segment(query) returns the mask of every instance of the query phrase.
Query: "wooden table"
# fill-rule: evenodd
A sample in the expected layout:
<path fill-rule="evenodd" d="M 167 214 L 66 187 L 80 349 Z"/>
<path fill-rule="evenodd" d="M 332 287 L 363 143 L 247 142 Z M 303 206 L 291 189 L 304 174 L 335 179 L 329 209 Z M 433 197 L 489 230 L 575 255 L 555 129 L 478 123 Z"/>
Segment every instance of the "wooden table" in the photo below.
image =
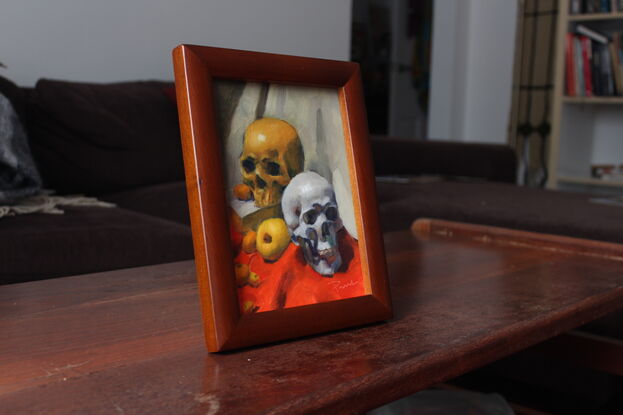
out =
<path fill-rule="evenodd" d="M 0 412 L 9 414 L 36 413 L 100 413 L 104 414 L 161 413 L 242 413 L 355 412 L 369 409 L 466 372 L 623 307 L 623 249 L 617 245 L 446 223 L 420 222 L 416 234 L 408 231 L 385 235 L 395 314 L 390 322 L 222 354 L 208 354 L 204 348 L 193 263 L 183 262 L 0 287 Z"/>

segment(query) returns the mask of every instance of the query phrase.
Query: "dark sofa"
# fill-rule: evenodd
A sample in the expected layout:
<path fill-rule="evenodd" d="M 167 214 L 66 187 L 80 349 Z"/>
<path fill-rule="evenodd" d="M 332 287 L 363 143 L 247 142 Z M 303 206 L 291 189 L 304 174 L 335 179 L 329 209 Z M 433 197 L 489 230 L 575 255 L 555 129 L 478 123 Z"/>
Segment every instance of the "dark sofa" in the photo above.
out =
<path fill-rule="evenodd" d="M 189 259 L 193 257 L 173 84 L 157 81 L 96 84 L 41 80 L 32 88 L 18 88 L 3 78 L 0 83 L 0 92 L 9 96 L 27 129 L 32 152 L 41 172 L 45 186 L 62 194 L 82 193 L 115 203 L 115 208 L 65 208 L 65 215 L 37 214 L 0 218 L 0 283 L 10 283 Z M 371 141 L 375 160 L 379 201 L 383 230 L 407 229 L 417 217 L 433 217 L 617 242 L 623 242 L 623 208 L 590 203 L 590 195 L 515 187 L 515 154 L 509 147 L 500 145 L 411 140 L 374 136 Z"/>
<path fill-rule="evenodd" d="M 173 84 L 161 82 L 133 82 L 104 85 L 42 80 L 33 88 L 18 88 L 3 78 L 0 83 L 0 91 L 9 98 L 26 128 L 32 153 L 40 171 L 46 189 L 53 189 L 60 194 L 85 194 L 118 204 L 116 208 L 86 207 L 64 207 L 64 215 L 32 214 L 0 218 L 0 284 L 11 283 L 189 259 L 193 258 L 192 244 L 185 191 L 178 124 L 175 104 L 169 95 Z"/>

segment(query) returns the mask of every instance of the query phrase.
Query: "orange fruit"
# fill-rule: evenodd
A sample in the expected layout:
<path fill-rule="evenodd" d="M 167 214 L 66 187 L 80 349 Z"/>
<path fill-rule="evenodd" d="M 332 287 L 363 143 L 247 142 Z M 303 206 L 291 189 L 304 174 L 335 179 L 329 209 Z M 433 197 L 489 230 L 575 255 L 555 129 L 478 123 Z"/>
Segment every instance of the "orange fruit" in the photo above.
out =
<path fill-rule="evenodd" d="M 251 313 L 257 310 L 257 307 L 256 307 L 254 302 L 252 301 L 244 301 L 242 308 L 244 313 Z"/>
<path fill-rule="evenodd" d="M 249 231 L 244 237 L 242 241 L 242 248 L 244 252 L 248 253 L 252 253 L 256 251 L 256 232 L 252 231 Z"/>
<path fill-rule="evenodd" d="M 238 286 L 242 286 L 246 284 L 248 282 L 249 276 L 249 269 L 248 265 L 244 264 L 236 263 L 235 266 L 235 272 L 236 282 Z"/>
<path fill-rule="evenodd" d="M 252 287 L 257 288 L 260 284 L 260 279 L 259 275 L 254 272 L 250 271 L 247 278 L 247 283 Z"/>
<path fill-rule="evenodd" d="M 233 193 L 236 198 L 243 201 L 247 201 L 253 199 L 253 195 L 252 190 L 248 185 L 244 184 L 239 184 L 233 187 Z"/>

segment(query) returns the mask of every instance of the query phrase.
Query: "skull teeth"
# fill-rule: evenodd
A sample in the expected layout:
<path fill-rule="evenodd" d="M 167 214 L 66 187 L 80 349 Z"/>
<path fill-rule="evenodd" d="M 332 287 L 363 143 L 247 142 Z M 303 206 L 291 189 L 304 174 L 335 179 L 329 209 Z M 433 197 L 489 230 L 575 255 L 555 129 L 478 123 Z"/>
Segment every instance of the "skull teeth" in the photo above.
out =
<path fill-rule="evenodd" d="M 337 253 L 337 248 L 333 247 L 334 248 L 329 248 L 324 250 L 318 251 L 318 255 L 319 259 L 323 259 L 329 263 L 330 264 L 334 262 L 337 258 L 338 252 Z"/>

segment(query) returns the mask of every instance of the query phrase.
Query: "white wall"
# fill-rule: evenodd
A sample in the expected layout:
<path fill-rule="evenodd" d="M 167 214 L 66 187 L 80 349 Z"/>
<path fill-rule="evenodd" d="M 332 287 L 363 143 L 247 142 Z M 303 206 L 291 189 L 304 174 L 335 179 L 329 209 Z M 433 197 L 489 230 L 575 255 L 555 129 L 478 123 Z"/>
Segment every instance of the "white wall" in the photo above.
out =
<path fill-rule="evenodd" d="M 517 11 L 517 0 L 434 0 L 431 76 L 431 91 L 429 108 L 428 135 L 431 139 L 445 139 L 505 143 L 507 139 L 507 130 L 511 103 L 512 79 Z"/>
<path fill-rule="evenodd" d="M 22 86 L 33 85 L 40 77 L 80 81 L 104 82 L 141 79 L 172 79 L 171 49 L 181 43 L 188 43 L 343 60 L 348 60 L 350 55 L 351 0 L 104 0 L 2 0 L 0 11 L 0 59 L 8 68 L 0 73 Z"/>
<path fill-rule="evenodd" d="M 600 107 L 593 107 L 593 129 L 592 134 L 593 142 L 591 164 L 609 164 L 620 165 L 622 161 L 623 149 L 623 140 L 621 139 L 623 128 L 623 120 L 620 107 L 604 105 Z M 586 137 L 581 137 L 587 142 Z"/>

